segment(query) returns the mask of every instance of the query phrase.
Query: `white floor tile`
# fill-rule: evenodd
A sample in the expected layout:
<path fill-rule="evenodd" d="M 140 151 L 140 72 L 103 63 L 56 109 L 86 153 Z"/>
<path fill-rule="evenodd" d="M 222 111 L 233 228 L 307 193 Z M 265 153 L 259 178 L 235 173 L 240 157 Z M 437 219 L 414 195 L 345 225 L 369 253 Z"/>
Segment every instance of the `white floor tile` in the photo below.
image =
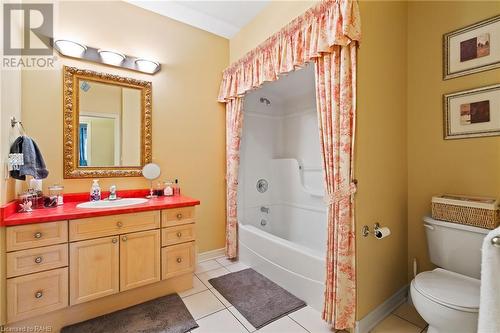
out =
<path fill-rule="evenodd" d="M 309 306 L 303 308 L 288 315 L 292 318 L 292 319 L 308 330 L 309 332 L 320 333 L 331 333 L 330 326 L 326 322 L 322 320 L 322 314 Z"/>
<path fill-rule="evenodd" d="M 183 301 L 191 314 L 194 318 L 196 320 L 203 317 L 225 308 L 223 304 L 208 290 L 183 298 Z"/>
<path fill-rule="evenodd" d="M 182 292 L 178 293 L 181 297 L 182 298 L 195 294 L 208 289 L 196 276 L 193 276 L 193 288 Z"/>
<path fill-rule="evenodd" d="M 245 327 L 249 332 L 253 332 L 256 331 L 256 328 L 252 326 L 252 324 L 234 307 L 232 306 L 228 308 L 228 309 Z"/>
<path fill-rule="evenodd" d="M 224 266 L 228 266 L 238 262 L 237 260 L 232 260 L 225 257 L 220 257 L 222 258 L 217 258 L 216 261 L 220 264 Z"/>
<path fill-rule="evenodd" d="M 257 332 L 266 333 L 307 333 L 307 331 L 302 327 L 291 319 L 286 316 L 265 326 Z"/>
<path fill-rule="evenodd" d="M 207 281 L 210 279 L 224 275 L 230 273 L 230 271 L 223 267 L 220 267 L 220 268 L 208 271 L 198 274 L 197 273 L 197 277 L 208 287 L 210 288 L 214 287 Z"/>
<path fill-rule="evenodd" d="M 232 272 L 235 272 L 243 270 L 248 268 L 250 267 L 242 263 L 238 262 L 227 266 L 225 266 L 225 268 Z"/>
<path fill-rule="evenodd" d="M 243 325 L 226 309 L 203 318 L 197 321 L 199 328 L 192 330 L 193 333 L 247 333 L 247 331 Z"/>
<path fill-rule="evenodd" d="M 213 288 L 209 290 L 223 303 L 225 307 L 231 307 L 232 305 L 228 300 L 214 288 Z"/>
<path fill-rule="evenodd" d="M 208 260 L 201 262 L 198 263 L 196 267 L 195 273 L 197 274 L 205 272 L 210 270 L 217 269 L 223 267 L 222 265 L 215 260 L 211 259 L 213 260 Z"/>

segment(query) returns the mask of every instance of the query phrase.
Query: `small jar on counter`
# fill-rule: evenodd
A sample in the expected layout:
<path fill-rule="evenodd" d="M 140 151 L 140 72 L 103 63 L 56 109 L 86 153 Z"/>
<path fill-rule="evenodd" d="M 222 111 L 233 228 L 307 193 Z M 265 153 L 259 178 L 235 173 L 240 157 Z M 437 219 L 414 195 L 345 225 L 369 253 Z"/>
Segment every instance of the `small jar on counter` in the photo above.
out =
<path fill-rule="evenodd" d="M 51 205 L 48 205 L 51 207 L 55 205 L 55 206 L 59 206 L 64 204 L 63 195 L 63 191 L 64 187 L 61 185 L 56 184 L 48 187 L 49 194 L 48 196 L 50 200 Z"/>

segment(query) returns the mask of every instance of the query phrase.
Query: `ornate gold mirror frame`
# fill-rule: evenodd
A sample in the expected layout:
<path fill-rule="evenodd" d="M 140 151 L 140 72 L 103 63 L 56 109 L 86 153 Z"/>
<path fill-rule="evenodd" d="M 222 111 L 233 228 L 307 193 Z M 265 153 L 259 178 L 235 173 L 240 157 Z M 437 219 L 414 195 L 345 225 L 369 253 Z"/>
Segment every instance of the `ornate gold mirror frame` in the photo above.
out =
<path fill-rule="evenodd" d="M 146 164 L 151 162 L 152 158 L 152 83 L 147 81 L 140 80 L 87 70 L 64 66 L 63 73 L 63 115 L 64 119 L 63 130 L 64 178 L 93 178 L 116 177 L 133 177 L 142 176 L 142 167 Z M 113 166 L 107 167 L 79 166 L 78 159 L 79 149 L 79 138 L 78 134 L 79 124 L 79 90 L 78 81 L 81 79 L 126 87 L 140 89 L 141 93 L 141 166 Z"/>

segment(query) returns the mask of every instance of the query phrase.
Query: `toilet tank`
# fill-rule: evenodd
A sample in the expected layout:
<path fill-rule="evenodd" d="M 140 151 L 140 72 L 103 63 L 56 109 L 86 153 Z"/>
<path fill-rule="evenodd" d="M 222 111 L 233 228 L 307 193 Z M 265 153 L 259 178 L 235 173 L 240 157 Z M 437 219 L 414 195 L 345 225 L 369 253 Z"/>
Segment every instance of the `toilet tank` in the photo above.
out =
<path fill-rule="evenodd" d="M 435 220 L 429 217 L 424 217 L 424 226 L 426 231 L 428 248 L 430 256 L 431 262 L 438 266 L 447 270 L 475 278 L 480 279 L 481 250 L 483 239 L 490 230 L 471 226 L 447 222 Z"/>

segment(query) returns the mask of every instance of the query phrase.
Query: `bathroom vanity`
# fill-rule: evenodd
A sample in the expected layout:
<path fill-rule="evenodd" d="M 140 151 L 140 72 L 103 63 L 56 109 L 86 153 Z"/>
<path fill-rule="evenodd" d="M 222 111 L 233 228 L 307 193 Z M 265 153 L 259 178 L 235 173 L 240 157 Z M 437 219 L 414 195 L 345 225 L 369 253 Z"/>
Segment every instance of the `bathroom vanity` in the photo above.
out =
<path fill-rule="evenodd" d="M 6 250 L 7 321 L 9 326 L 43 325 L 50 326 L 54 332 L 66 325 L 82 321 L 174 292 L 179 292 L 191 288 L 195 263 L 195 207 L 200 201 L 187 197 L 178 196 L 154 198 L 142 204 L 108 209 L 77 209 L 78 201 L 71 201 L 58 208 L 34 210 L 30 213 L 15 213 L 5 216 L 3 223 L 6 228 L 5 246 Z"/>

